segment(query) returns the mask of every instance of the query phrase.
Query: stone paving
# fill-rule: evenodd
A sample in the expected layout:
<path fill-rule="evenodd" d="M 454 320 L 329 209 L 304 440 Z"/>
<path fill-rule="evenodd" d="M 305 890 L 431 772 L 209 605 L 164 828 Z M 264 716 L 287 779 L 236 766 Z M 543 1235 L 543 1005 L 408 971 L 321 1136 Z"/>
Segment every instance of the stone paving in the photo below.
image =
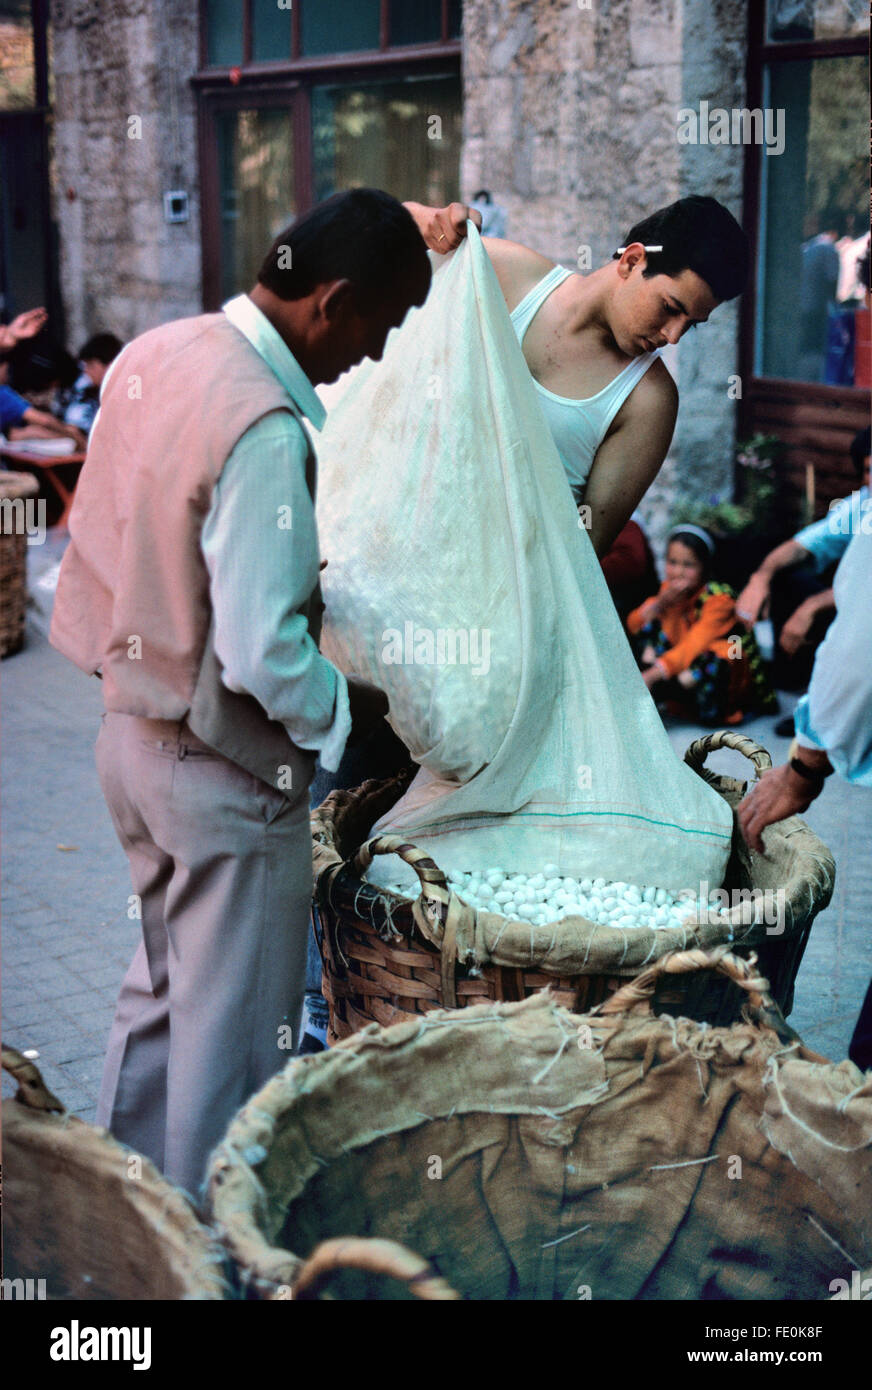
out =
<path fill-rule="evenodd" d="M 137 943 L 138 922 L 127 918 L 129 883 L 126 859 L 117 841 L 98 783 L 92 752 L 101 710 L 100 683 L 83 675 L 49 646 L 45 636 L 47 599 L 29 614 L 26 646 L 1 664 L 0 775 L 2 779 L 2 1013 L 4 1041 L 22 1050 L 35 1048 L 45 1080 L 73 1112 L 92 1122 L 102 1069 L 102 1058 L 118 987 Z M 817 919 L 799 973 L 791 1022 L 811 1046 L 835 1060 L 843 1059 L 872 968 L 872 939 L 869 906 L 872 901 L 872 790 L 852 787 L 833 777 L 805 818 L 832 850 L 837 862 L 836 891 L 830 908 Z M 776 761 L 783 761 L 788 742 L 773 737 L 771 718 L 745 724 L 742 730 L 766 744 Z M 60 544 L 51 537 L 38 555 L 31 551 L 31 585 L 40 594 L 39 577 L 58 559 Z M 745 777 L 744 760 L 737 754 L 720 752 L 709 765 Z M 679 754 L 700 731 L 690 726 L 674 726 L 669 734 Z"/>

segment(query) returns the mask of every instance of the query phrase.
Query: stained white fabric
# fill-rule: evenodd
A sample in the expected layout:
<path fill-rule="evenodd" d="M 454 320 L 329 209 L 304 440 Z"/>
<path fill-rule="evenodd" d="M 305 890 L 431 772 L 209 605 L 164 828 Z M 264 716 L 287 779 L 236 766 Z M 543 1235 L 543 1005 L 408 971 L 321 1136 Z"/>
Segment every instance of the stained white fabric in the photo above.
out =
<path fill-rule="evenodd" d="M 677 759 L 630 651 L 545 421 L 492 267 L 472 225 L 459 250 L 439 263 L 427 302 L 390 335 L 381 364 L 367 363 L 323 395 L 331 410 L 320 444 L 319 532 L 326 557 L 324 651 L 344 672 L 365 677 L 388 692 L 391 724 L 422 766 L 409 791 L 377 828 L 405 833 L 452 873 L 471 867 L 536 868 L 551 860 L 572 877 L 594 876 L 675 890 L 722 881 L 731 838 L 732 812 L 722 799 Z M 397 862 L 379 860 L 379 872 L 394 878 Z"/>
<path fill-rule="evenodd" d="M 658 350 L 642 354 L 630 362 L 600 391 L 592 397 L 577 399 L 560 396 L 533 380 L 540 404 L 568 478 L 576 504 L 583 502 L 585 486 L 596 454 L 617 412 L 653 362 L 663 354 Z M 532 320 L 551 293 L 573 273 L 556 265 L 518 304 L 510 316 L 520 345 Z"/>

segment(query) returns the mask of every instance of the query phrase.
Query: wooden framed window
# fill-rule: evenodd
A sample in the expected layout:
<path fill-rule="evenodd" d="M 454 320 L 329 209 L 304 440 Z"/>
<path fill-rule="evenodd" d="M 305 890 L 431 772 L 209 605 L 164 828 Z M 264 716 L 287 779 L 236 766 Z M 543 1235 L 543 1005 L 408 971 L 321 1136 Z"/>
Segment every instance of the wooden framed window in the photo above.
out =
<path fill-rule="evenodd" d="M 49 309 L 56 331 L 62 322 L 55 253 L 50 228 L 48 128 L 47 0 L 0 0 L 0 183 L 4 195 L 0 201 L 0 314 L 7 318 L 36 305 L 44 305 Z"/>
<path fill-rule="evenodd" d="M 868 247 L 868 9 L 856 0 L 752 0 L 749 12 L 748 107 L 771 109 L 782 123 L 784 149 L 748 145 L 745 175 L 746 226 L 752 235 L 755 275 L 742 305 L 740 433 L 775 433 L 787 443 L 784 480 L 798 517 L 802 498 L 813 493 L 816 514 L 857 485 L 848 456 L 849 441 L 869 420 L 868 297 L 861 282 L 863 257 Z"/>
<path fill-rule="evenodd" d="M 342 188 L 367 185 L 383 188 L 402 200 L 448 202 L 458 197 L 461 132 L 460 0 L 294 0 L 293 7 L 270 0 L 201 0 L 201 69 L 193 80 L 199 103 L 203 242 L 204 308 L 214 309 L 230 295 L 249 286 L 273 237 L 314 204 Z"/>

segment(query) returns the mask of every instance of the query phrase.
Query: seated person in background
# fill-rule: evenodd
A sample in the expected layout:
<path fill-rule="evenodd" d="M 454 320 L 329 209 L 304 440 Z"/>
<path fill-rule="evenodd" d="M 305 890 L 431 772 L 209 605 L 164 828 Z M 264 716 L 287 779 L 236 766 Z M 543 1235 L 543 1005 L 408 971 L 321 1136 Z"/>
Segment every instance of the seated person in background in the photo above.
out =
<path fill-rule="evenodd" d="M 87 440 L 81 430 L 32 405 L 7 384 L 8 362 L 0 360 L 0 433 L 4 434 L 12 445 L 19 439 L 36 438 L 44 439 L 59 438 L 71 438 L 78 450 L 85 451 Z"/>
<path fill-rule="evenodd" d="M 872 512 L 870 493 L 870 427 L 856 434 L 849 451 L 862 482 L 861 488 L 832 506 L 826 516 L 806 527 L 772 551 L 751 577 L 736 602 L 737 615 L 750 628 L 769 606 L 775 645 L 774 675 L 777 688 L 803 691 L 808 685 L 816 651 L 835 614 L 831 573 L 842 557 L 865 512 Z M 776 733 L 793 736 L 792 716 L 776 725 Z"/>
<path fill-rule="evenodd" d="M 77 426 L 86 433 L 90 432 L 99 407 L 100 388 L 109 366 L 121 350 L 124 344 L 112 333 L 98 333 L 89 338 L 80 350 L 78 355 L 82 373 L 77 379 L 63 403 L 63 417 L 66 423 Z"/>
<path fill-rule="evenodd" d="M 620 618 L 625 623 L 627 615 L 649 597 L 658 592 L 659 580 L 652 550 L 638 514 L 634 513 L 618 535 L 612 546 L 601 559 L 601 567 Z"/>
<path fill-rule="evenodd" d="M 735 594 L 728 586 L 710 579 L 715 545 L 706 531 L 687 523 L 673 529 L 669 534 L 664 579 L 658 594 L 635 609 L 627 618 L 627 629 L 648 639 L 642 657 L 645 684 L 674 707 L 707 725 L 738 724 L 748 711 L 778 708 L 753 633 L 745 631 L 736 623 Z"/>
<path fill-rule="evenodd" d="M 49 412 L 62 420 L 64 401 L 68 395 L 78 374 L 76 361 L 45 327 L 28 342 L 20 342 L 9 355 L 9 381 L 16 391 L 38 409 Z"/>

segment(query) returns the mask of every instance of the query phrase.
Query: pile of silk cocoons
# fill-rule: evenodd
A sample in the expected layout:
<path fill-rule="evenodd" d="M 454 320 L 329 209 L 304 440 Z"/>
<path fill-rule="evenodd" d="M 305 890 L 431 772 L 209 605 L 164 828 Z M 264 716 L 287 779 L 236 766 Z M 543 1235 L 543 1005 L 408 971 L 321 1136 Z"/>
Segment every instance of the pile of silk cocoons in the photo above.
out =
<path fill-rule="evenodd" d="M 692 915 L 713 912 L 718 901 L 717 891 L 712 891 L 709 899 L 690 900 L 687 894 L 677 898 L 662 887 L 641 887 L 623 882 L 610 882 L 602 878 L 576 880 L 562 875 L 557 865 L 547 863 L 540 872 L 529 875 L 496 869 L 464 872 L 448 880 L 450 888 L 468 905 L 538 926 L 570 916 L 581 916 L 597 924 L 623 928 L 679 928 Z"/>

